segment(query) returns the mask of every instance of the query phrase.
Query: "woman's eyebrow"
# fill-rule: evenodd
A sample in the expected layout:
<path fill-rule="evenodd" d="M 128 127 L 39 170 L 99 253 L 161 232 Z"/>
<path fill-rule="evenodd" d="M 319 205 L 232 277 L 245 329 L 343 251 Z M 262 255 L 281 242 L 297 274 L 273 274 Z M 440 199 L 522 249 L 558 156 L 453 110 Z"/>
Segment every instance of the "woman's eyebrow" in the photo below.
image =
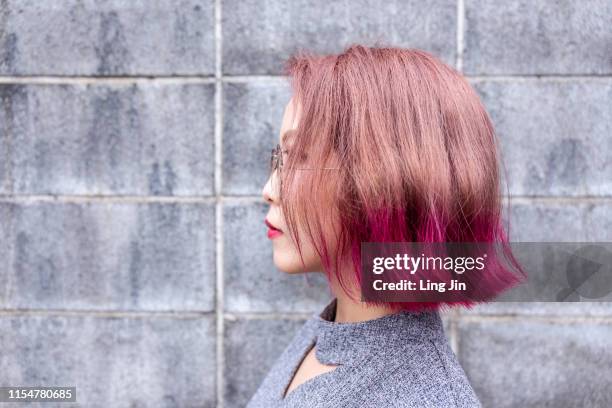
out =
<path fill-rule="evenodd" d="M 296 131 L 295 129 L 290 129 L 286 131 L 285 131 L 282 136 L 280 141 L 284 143 L 287 142 L 290 138 Z"/>

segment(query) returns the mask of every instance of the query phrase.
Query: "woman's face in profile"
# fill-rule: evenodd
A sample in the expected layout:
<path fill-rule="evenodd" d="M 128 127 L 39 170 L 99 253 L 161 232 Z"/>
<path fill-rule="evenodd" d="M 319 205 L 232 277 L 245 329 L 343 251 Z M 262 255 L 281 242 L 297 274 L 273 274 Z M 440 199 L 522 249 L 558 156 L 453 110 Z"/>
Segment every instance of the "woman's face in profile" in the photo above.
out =
<path fill-rule="evenodd" d="M 268 228 L 268 237 L 272 243 L 274 264 L 278 269 L 287 273 L 293 273 L 323 271 L 320 258 L 312 244 L 306 237 L 301 226 L 298 230 L 305 266 L 302 265 L 296 244 L 291 239 L 282 211 L 280 204 L 278 169 L 271 173 L 262 191 L 264 200 L 270 205 L 265 221 Z M 285 106 L 279 137 L 279 142 L 283 151 L 288 148 L 281 138 L 284 133 L 297 127 L 299 119 L 298 113 L 293 120 L 294 108 L 293 99 Z"/>

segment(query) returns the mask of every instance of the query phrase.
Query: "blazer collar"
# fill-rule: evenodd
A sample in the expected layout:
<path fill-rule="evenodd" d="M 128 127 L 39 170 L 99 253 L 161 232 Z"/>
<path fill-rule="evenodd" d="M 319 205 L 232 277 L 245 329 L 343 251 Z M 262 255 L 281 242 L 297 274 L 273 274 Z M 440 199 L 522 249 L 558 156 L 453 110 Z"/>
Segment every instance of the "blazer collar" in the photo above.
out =
<path fill-rule="evenodd" d="M 322 364 L 348 364 L 379 353 L 391 353 L 413 341 L 421 341 L 428 338 L 444 336 L 443 326 L 438 311 L 411 312 L 407 311 L 401 311 L 378 318 L 359 322 L 338 323 L 334 321 L 337 303 L 336 297 L 321 312 L 313 316 L 316 347 L 316 357 Z"/>

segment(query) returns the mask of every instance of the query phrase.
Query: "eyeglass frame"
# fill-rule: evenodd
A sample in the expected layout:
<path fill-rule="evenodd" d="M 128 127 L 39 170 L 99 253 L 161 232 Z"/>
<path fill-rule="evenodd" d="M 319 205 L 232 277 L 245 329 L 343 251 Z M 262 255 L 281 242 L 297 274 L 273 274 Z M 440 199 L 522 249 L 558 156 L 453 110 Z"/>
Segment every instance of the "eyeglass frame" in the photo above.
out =
<path fill-rule="evenodd" d="M 280 144 L 277 144 L 275 148 L 271 150 L 270 165 L 270 174 L 271 174 L 278 169 L 280 171 L 283 165 L 283 154 L 288 152 L 288 150 L 282 148 Z"/>
<path fill-rule="evenodd" d="M 282 169 L 283 165 L 283 154 L 288 153 L 288 149 L 282 149 L 282 146 L 278 143 L 275 148 L 271 150 L 270 167 L 270 173 L 271 175 L 274 171 Z M 339 170 L 339 167 L 323 167 L 322 170 Z M 300 168 L 297 170 L 316 170 L 309 168 Z"/>

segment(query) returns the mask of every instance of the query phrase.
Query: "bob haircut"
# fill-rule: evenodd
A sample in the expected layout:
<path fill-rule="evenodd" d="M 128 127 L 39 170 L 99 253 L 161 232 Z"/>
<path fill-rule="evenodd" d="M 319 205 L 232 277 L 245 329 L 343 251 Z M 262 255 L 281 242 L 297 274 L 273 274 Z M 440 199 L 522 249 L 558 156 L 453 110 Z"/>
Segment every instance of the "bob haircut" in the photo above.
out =
<path fill-rule="evenodd" d="M 337 55 L 320 55 L 299 51 L 288 58 L 284 66 L 300 116 L 296 129 L 286 134 L 289 152 L 280 177 L 280 205 L 303 264 L 301 237 L 297 234 L 300 225 L 320 257 L 328 279 L 334 274 L 341 286 L 350 295 L 350 286 L 360 284 L 361 242 L 499 242 L 516 267 L 521 269 L 512 255 L 502 223 L 498 154 L 498 146 L 492 123 L 477 94 L 459 72 L 423 50 L 391 47 L 369 47 L 353 44 Z M 517 276 L 505 270 L 478 276 L 491 296 L 519 282 Z M 395 310 L 436 309 L 443 305 L 461 304 L 468 307 L 476 302 L 466 299 L 458 302 L 365 302 L 388 305 Z M 323 232 L 333 224 L 335 235 L 332 239 Z M 350 273 L 340 273 L 340 265 L 352 265 Z"/>

